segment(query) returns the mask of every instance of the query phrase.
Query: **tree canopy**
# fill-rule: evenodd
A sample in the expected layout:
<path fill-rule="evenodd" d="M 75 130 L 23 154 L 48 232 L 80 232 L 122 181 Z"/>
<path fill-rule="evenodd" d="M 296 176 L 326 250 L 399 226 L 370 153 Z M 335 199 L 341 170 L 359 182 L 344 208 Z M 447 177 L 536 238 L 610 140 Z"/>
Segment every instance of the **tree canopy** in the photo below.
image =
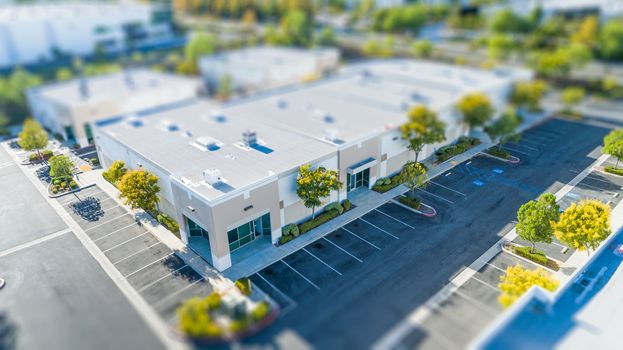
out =
<path fill-rule="evenodd" d="M 573 106 L 577 104 L 584 98 L 585 94 L 585 90 L 581 87 L 568 87 L 563 90 L 561 97 L 562 102 L 566 107 L 569 111 Z"/>
<path fill-rule="evenodd" d="M 310 164 L 300 166 L 297 178 L 297 195 L 302 199 L 305 206 L 312 209 L 312 217 L 315 217 L 315 208 L 322 204 L 322 199 L 328 197 L 332 191 L 338 190 L 342 187 L 342 183 L 339 181 L 337 171 L 319 167 L 312 170 Z"/>
<path fill-rule="evenodd" d="M 618 163 L 623 157 L 623 129 L 616 129 L 609 133 L 604 139 L 604 144 L 603 153 L 608 154 L 612 156 L 617 160 L 614 168 L 618 168 Z"/>
<path fill-rule="evenodd" d="M 623 60 L 623 22 L 619 20 L 613 19 L 604 24 L 599 37 L 599 44 L 601 56 L 606 59 L 613 60 Z"/>
<path fill-rule="evenodd" d="M 205 298 L 195 297 L 187 300 L 178 308 L 176 312 L 179 320 L 180 328 L 185 333 L 190 336 L 200 337 L 211 336 L 213 337 L 222 335 L 222 329 L 212 318 L 209 313 L 209 310 L 213 308 L 216 303 L 216 298 L 211 295 Z M 218 298 L 218 302 L 220 303 L 220 298 Z"/>
<path fill-rule="evenodd" d="M 214 52 L 216 48 L 216 39 L 211 35 L 207 34 L 204 32 L 199 32 L 194 34 L 184 49 L 184 61 L 180 64 L 179 71 L 186 74 L 196 74 L 199 72 L 198 61 L 202 56 L 210 54 Z"/>
<path fill-rule="evenodd" d="M 72 178 L 74 173 L 74 163 L 70 160 L 68 156 L 64 155 L 58 155 L 50 158 L 48 162 L 50 167 L 50 177 L 53 179 L 67 180 Z"/>
<path fill-rule="evenodd" d="M 552 193 L 547 193 L 541 195 L 536 201 L 532 200 L 522 205 L 517 214 L 518 223 L 516 227 L 516 231 L 519 236 L 532 244 L 531 251 L 533 254 L 535 251 L 535 246 L 536 242 L 551 243 L 554 232 L 553 225 L 560 219 L 559 207 L 556 202 L 556 198 Z"/>
<path fill-rule="evenodd" d="M 555 224 L 554 228 L 556 237 L 561 241 L 573 248 L 579 250 L 587 250 L 597 248 L 602 241 L 611 233 L 610 226 L 610 207 L 602 202 L 595 200 L 585 200 L 578 203 L 574 203 L 561 214 L 559 222 Z"/>
<path fill-rule="evenodd" d="M 474 127 L 482 126 L 493 117 L 494 110 L 489 97 L 482 93 L 476 92 L 465 95 L 458 103 L 457 106 L 458 110 L 462 113 L 463 121 L 473 128 Z"/>
<path fill-rule="evenodd" d="M 141 169 L 142 170 L 131 170 L 126 172 L 121 178 L 117 186 L 120 192 L 120 197 L 124 199 L 125 203 L 133 209 L 143 208 L 146 211 L 151 212 L 155 210 L 159 199 L 158 195 L 160 188 L 158 185 L 158 177 L 146 171 Z"/>
<path fill-rule="evenodd" d="M 409 161 L 402 168 L 400 172 L 397 177 L 397 180 L 409 188 L 411 193 L 411 197 L 414 198 L 416 188 L 422 188 L 426 186 L 428 178 L 427 170 L 422 164 L 417 162 Z"/>
<path fill-rule="evenodd" d="M 520 265 L 511 266 L 506 269 L 506 274 L 501 276 L 498 286 L 502 293 L 499 297 L 498 300 L 503 307 L 509 307 L 527 291 L 533 286 L 536 285 L 541 287 L 549 291 L 554 291 L 558 286 L 559 282 L 548 273 L 541 269 L 531 270 L 525 269 Z"/>
<path fill-rule="evenodd" d="M 517 115 L 514 109 L 508 109 L 495 121 L 484 128 L 485 133 L 489 136 L 493 143 L 499 142 L 498 146 L 501 150 L 503 144 L 512 140 L 515 142 L 519 141 L 520 135 L 515 132 L 517 128 L 521 123 L 521 119 Z"/>
<path fill-rule="evenodd" d="M 106 180 L 114 185 L 116 185 L 123 176 L 127 171 L 124 161 L 117 160 L 112 163 L 108 170 L 104 171 L 102 175 Z"/>
<path fill-rule="evenodd" d="M 420 58 L 427 58 L 431 56 L 434 50 L 434 46 L 431 41 L 430 41 L 426 39 L 421 39 L 423 40 L 418 40 L 414 42 L 411 46 L 410 50 L 413 56 Z"/>
<path fill-rule="evenodd" d="M 419 154 L 425 145 L 445 141 L 445 129 L 446 125 L 443 121 L 439 120 L 436 113 L 423 105 L 418 105 L 411 108 L 407 114 L 407 122 L 401 126 L 402 138 L 408 141 L 409 149 L 415 152 L 415 162 L 417 162 Z"/>
<path fill-rule="evenodd" d="M 36 151 L 40 158 L 41 157 L 40 150 L 46 147 L 48 142 L 48 134 L 41 126 L 38 122 L 32 119 L 28 119 L 24 121 L 22 132 L 19 135 L 19 139 L 18 144 L 24 149 L 28 151 Z"/>
<path fill-rule="evenodd" d="M 511 96 L 511 101 L 515 104 L 521 107 L 525 107 L 532 111 L 536 111 L 540 109 L 540 102 L 547 89 L 547 83 L 542 80 L 533 80 L 535 81 L 523 82 L 518 82 L 515 86 Z"/>
<path fill-rule="evenodd" d="M 510 9 L 504 9 L 495 13 L 491 19 L 489 23 L 489 27 L 491 31 L 499 33 L 526 33 L 532 30 L 532 26 L 533 24 L 529 18 L 517 14 Z"/>

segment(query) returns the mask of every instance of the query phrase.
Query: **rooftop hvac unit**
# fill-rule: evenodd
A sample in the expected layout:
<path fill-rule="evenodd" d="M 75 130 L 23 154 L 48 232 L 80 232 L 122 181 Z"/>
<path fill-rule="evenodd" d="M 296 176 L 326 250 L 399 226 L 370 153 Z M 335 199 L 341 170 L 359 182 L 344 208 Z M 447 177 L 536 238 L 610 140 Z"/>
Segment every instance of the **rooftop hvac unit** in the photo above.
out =
<path fill-rule="evenodd" d="M 243 132 L 243 141 L 246 146 L 251 146 L 257 144 L 257 134 L 255 131 L 247 130 Z"/>
<path fill-rule="evenodd" d="M 203 171 L 203 175 L 204 181 L 210 185 L 214 185 L 221 182 L 222 181 L 221 172 L 219 169 L 211 168 Z"/>
<path fill-rule="evenodd" d="M 326 140 L 333 141 L 337 139 L 339 133 L 337 129 L 326 129 L 324 133 L 325 137 Z"/>

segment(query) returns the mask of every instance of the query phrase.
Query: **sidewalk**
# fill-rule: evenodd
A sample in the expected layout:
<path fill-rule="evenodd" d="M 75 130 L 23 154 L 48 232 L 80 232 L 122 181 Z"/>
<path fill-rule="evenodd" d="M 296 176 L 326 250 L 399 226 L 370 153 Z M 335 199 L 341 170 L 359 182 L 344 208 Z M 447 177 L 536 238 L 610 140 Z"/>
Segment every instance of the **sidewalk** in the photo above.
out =
<path fill-rule="evenodd" d="M 231 280 L 229 280 L 222 275 L 172 233 L 159 223 L 153 218 L 142 210 L 134 210 L 125 205 L 119 197 L 119 191 L 111 184 L 102 177 L 103 170 L 99 169 L 83 173 L 79 176 L 82 184 L 93 184 L 97 186 L 115 200 L 121 206 L 137 217 L 145 228 L 159 240 L 176 253 L 185 263 L 191 267 L 211 284 L 215 291 L 221 293 L 225 293 L 231 291 L 237 291 L 237 289 Z"/>
<path fill-rule="evenodd" d="M 249 276 L 267 266 L 281 259 L 362 216 L 398 196 L 408 192 L 408 187 L 400 185 L 384 193 L 379 193 L 369 190 L 354 195 L 351 202 L 355 205 L 355 208 L 320 226 L 298 237 L 285 245 L 277 247 L 270 245 L 257 250 L 251 257 L 237 263 L 222 273 L 227 277 L 233 279 Z M 481 144 L 440 164 L 434 164 L 434 156 L 422 161 L 429 169 L 428 173 L 430 179 L 442 174 L 463 162 L 470 159 L 494 144 L 481 132 L 474 135 L 481 139 Z M 524 121 L 517 131 L 523 131 L 542 122 L 546 119 L 544 114 L 523 115 Z"/>

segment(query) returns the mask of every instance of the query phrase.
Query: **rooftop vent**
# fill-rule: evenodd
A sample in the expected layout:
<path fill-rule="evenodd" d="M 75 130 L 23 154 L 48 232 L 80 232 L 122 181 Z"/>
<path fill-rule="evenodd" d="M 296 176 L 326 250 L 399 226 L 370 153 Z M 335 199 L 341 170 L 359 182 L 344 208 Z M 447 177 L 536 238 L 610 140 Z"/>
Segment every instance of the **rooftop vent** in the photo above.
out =
<path fill-rule="evenodd" d="M 132 117 L 127 120 L 127 124 L 131 126 L 136 128 L 141 127 L 144 125 L 143 121 L 136 117 Z"/>
<path fill-rule="evenodd" d="M 185 137 L 191 137 L 193 136 L 193 132 L 189 130 L 187 131 L 185 131 L 182 135 Z"/>
<path fill-rule="evenodd" d="M 163 120 L 162 122 L 161 120 L 162 127 L 165 131 L 174 132 L 178 131 L 180 129 L 178 125 L 170 121 Z"/>
<path fill-rule="evenodd" d="M 255 131 L 249 130 L 247 130 L 243 132 L 243 141 L 246 147 L 247 146 L 252 146 L 257 144 L 257 134 Z"/>
<path fill-rule="evenodd" d="M 207 136 L 203 136 L 198 138 L 195 140 L 195 145 L 199 148 L 203 150 L 214 151 L 216 151 L 220 149 L 222 145 L 219 141 L 211 137 Z"/>
<path fill-rule="evenodd" d="M 327 114 L 323 116 L 323 121 L 328 124 L 333 124 L 335 122 L 335 118 L 331 115 Z"/>
<path fill-rule="evenodd" d="M 203 175 L 204 181 L 208 184 L 212 186 L 219 183 L 223 180 L 221 175 L 221 171 L 219 169 L 211 168 L 203 171 Z"/>

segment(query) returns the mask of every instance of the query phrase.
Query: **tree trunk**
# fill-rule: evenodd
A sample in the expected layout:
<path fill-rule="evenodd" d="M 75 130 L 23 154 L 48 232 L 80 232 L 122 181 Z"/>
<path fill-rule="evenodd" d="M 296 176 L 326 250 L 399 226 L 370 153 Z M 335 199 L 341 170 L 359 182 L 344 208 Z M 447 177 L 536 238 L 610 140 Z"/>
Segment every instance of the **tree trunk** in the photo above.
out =
<path fill-rule="evenodd" d="M 531 251 L 530 251 L 533 255 L 535 252 L 535 242 L 531 242 Z"/>
<path fill-rule="evenodd" d="M 414 199 L 415 197 L 415 188 L 412 188 L 411 191 L 411 199 Z"/>
<path fill-rule="evenodd" d="M 619 168 L 618 167 L 618 164 L 619 160 L 620 159 L 616 158 L 615 169 Z"/>
<path fill-rule="evenodd" d="M 419 162 L 418 161 L 419 156 L 419 152 L 415 152 L 415 163 Z"/>
<path fill-rule="evenodd" d="M 316 218 L 315 217 L 315 206 L 312 206 L 312 219 Z"/>

